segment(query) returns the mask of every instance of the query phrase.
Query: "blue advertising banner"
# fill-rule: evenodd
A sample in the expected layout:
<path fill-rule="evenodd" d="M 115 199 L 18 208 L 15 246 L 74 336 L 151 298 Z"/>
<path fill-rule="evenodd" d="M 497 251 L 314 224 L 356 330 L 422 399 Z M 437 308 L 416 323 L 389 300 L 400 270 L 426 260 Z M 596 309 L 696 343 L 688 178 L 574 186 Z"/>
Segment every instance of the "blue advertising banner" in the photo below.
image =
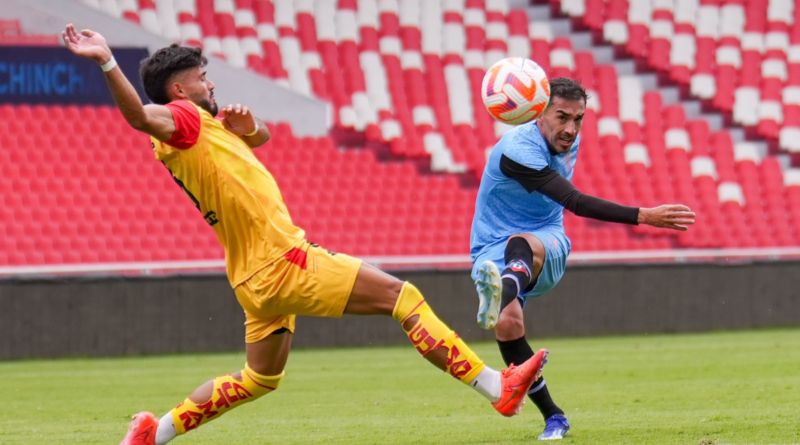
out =
<path fill-rule="evenodd" d="M 76 56 L 64 47 L 46 47 L 0 46 L 0 103 L 31 104 L 114 104 L 113 99 L 108 89 L 104 74 L 98 65 L 93 61 Z M 144 103 L 148 103 L 139 80 L 138 70 L 140 61 L 149 55 L 145 48 L 114 48 L 113 52 L 118 64 L 135 88 Z"/>

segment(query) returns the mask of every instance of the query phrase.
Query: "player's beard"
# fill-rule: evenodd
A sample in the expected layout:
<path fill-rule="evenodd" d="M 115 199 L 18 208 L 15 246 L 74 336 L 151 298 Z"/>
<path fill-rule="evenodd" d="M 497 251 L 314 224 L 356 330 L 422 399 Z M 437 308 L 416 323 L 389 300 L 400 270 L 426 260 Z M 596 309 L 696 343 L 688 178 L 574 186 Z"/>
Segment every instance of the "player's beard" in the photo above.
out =
<path fill-rule="evenodd" d="M 196 98 L 192 99 L 193 102 L 208 112 L 213 116 L 217 116 L 218 112 L 218 106 L 212 94 L 208 99 L 204 98 Z"/>

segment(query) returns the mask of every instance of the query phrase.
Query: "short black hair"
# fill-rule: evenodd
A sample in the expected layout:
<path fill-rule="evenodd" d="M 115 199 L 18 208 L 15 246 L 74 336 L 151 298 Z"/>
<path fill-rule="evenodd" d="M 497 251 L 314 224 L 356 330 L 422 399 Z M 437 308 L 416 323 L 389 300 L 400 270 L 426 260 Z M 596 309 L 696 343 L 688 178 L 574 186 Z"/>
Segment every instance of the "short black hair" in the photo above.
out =
<path fill-rule="evenodd" d="M 550 80 L 550 101 L 551 103 L 554 97 L 560 97 L 567 100 L 577 101 L 582 100 L 586 105 L 587 97 L 587 93 L 580 83 L 571 79 L 563 77 L 561 77 Z"/>
<path fill-rule="evenodd" d="M 140 77 L 147 97 L 154 103 L 163 105 L 170 102 L 167 85 L 172 76 L 183 71 L 207 65 L 208 61 L 206 57 L 202 55 L 202 48 L 188 47 L 172 44 L 171 46 L 160 49 L 140 62 Z"/>

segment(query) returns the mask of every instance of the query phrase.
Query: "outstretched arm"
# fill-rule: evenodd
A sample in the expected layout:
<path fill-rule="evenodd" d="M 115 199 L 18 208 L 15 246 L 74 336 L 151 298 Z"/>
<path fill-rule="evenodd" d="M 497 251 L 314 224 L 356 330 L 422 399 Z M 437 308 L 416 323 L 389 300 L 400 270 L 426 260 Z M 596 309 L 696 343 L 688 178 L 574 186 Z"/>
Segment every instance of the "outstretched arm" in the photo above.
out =
<path fill-rule="evenodd" d="M 152 104 L 144 106 L 135 90 L 117 65 L 105 73 L 109 88 L 116 103 L 126 121 L 135 129 L 148 134 L 161 141 L 166 141 L 170 139 L 176 129 L 172 113 L 166 106 Z M 90 30 L 82 30 L 79 34 L 70 23 L 62 33 L 62 37 L 68 49 L 75 54 L 95 61 L 101 66 L 111 61 L 114 57 L 103 36 Z"/>
<path fill-rule="evenodd" d="M 688 207 L 681 205 L 664 205 L 653 208 L 640 208 L 626 206 L 581 193 L 570 181 L 548 167 L 539 170 L 524 166 L 503 155 L 500 167 L 503 174 L 518 181 L 530 193 L 537 191 L 560 204 L 572 212 L 579 216 L 610 222 L 630 224 L 635 225 L 642 224 L 682 231 L 688 230 L 687 226 L 693 224 L 695 215 Z"/>

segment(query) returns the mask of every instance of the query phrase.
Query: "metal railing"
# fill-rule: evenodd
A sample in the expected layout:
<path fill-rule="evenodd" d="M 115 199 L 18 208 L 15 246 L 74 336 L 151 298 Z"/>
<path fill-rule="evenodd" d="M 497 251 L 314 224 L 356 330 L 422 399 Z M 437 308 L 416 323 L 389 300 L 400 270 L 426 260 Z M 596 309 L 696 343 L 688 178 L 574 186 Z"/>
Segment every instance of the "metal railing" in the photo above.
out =
<path fill-rule="evenodd" d="M 800 247 L 786 248 L 709 249 L 684 249 L 620 251 L 578 252 L 569 255 L 568 264 L 655 263 L 678 263 L 692 261 L 721 262 L 732 262 L 800 259 Z M 119 273 L 148 275 L 155 274 L 213 272 L 225 272 L 225 263 L 224 259 L 212 260 L 114 263 L 41 265 L 0 267 L 0 277 L 16 277 L 62 275 L 105 274 L 115 274 Z M 462 269 L 470 267 L 470 255 L 425 255 L 423 256 L 370 256 L 360 257 L 366 262 L 387 269 Z"/>

